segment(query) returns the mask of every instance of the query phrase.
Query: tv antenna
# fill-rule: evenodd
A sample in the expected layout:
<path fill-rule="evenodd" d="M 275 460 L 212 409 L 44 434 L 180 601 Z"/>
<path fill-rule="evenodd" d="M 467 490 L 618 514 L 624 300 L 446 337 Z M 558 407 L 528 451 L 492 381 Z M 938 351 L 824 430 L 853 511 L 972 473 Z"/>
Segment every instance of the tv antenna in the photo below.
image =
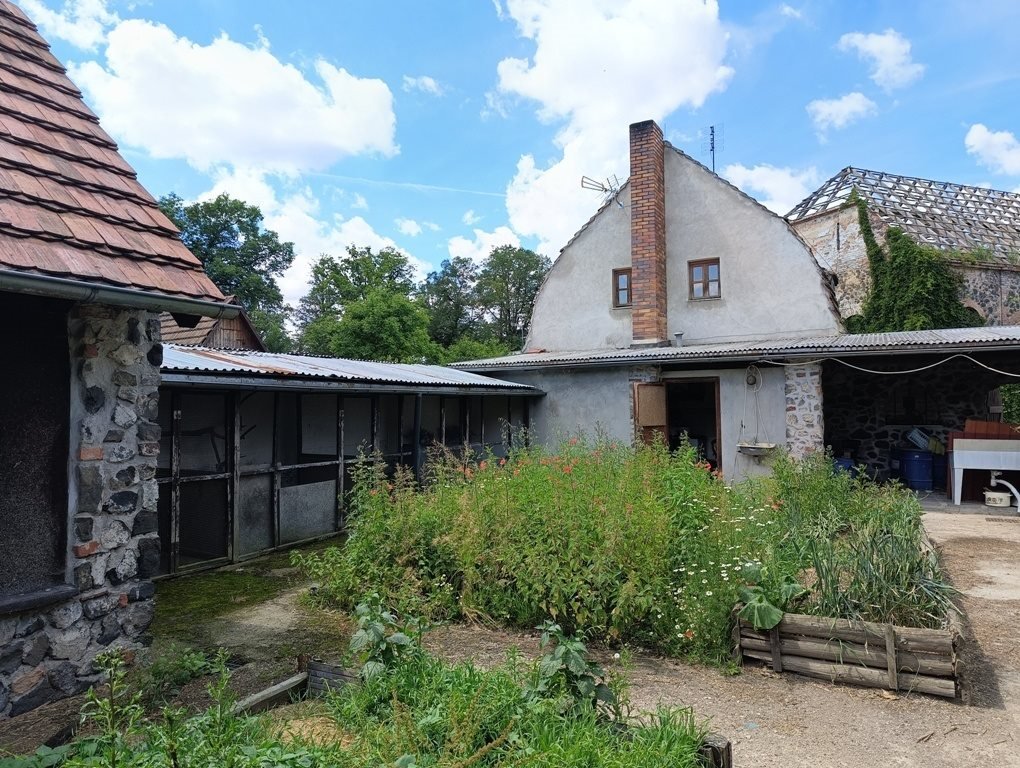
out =
<path fill-rule="evenodd" d="M 583 189 L 597 191 L 603 194 L 603 204 L 613 197 L 619 192 L 620 186 L 617 176 L 615 174 L 606 178 L 605 182 L 586 176 L 582 176 L 581 181 L 581 186 Z M 617 200 L 621 208 L 624 206 Z"/>
<path fill-rule="evenodd" d="M 716 152 L 724 150 L 724 124 L 710 125 L 705 133 L 703 133 L 702 152 L 708 152 L 711 156 L 711 170 L 715 173 L 715 166 Z"/>

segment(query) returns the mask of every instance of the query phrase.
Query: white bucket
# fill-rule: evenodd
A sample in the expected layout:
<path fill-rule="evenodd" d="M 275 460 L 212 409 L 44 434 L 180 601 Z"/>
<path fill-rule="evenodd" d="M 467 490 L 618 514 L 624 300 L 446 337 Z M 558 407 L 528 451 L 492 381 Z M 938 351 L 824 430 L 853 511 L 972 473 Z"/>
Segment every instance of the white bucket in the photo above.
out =
<path fill-rule="evenodd" d="M 1010 492 L 985 490 L 984 492 L 985 498 L 985 505 L 995 507 L 1009 507 L 1011 497 Z"/>

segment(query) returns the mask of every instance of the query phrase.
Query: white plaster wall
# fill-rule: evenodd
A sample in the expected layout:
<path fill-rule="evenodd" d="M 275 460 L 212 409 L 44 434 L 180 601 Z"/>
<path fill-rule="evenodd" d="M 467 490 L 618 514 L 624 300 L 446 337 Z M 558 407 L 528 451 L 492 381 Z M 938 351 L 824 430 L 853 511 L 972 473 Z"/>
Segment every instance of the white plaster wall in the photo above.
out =
<path fill-rule="evenodd" d="M 565 438 L 582 433 L 590 435 L 600 432 L 609 438 L 630 444 L 634 437 L 631 381 L 643 377 L 641 369 L 621 368 L 593 369 L 563 369 L 540 371 L 512 371 L 503 375 L 519 383 L 537 386 L 548 394 L 531 402 L 532 439 L 552 449 Z M 782 369 L 762 367 L 760 371 L 762 385 L 758 397 L 762 418 L 761 424 L 757 424 L 754 397 L 745 382 L 746 368 L 700 370 L 662 373 L 661 380 L 666 382 L 687 379 L 719 378 L 722 471 L 728 480 L 737 481 L 753 475 L 768 474 L 769 468 L 767 459 L 760 463 L 738 452 L 736 446 L 741 437 L 741 422 L 745 423 L 744 440 L 753 441 L 757 432 L 758 440 L 773 442 L 781 447 L 785 444 L 786 428 L 785 376 Z M 745 413 L 745 390 L 747 394 Z"/>
<path fill-rule="evenodd" d="M 613 308 L 612 269 L 631 267 L 630 248 L 630 201 L 629 186 L 624 186 L 615 202 L 608 204 L 557 258 L 536 298 L 529 335 L 526 347 L 561 351 L 603 348 L 628 348 L 632 340 L 631 308 Z"/>
<path fill-rule="evenodd" d="M 631 399 L 631 381 L 635 374 L 633 369 L 621 368 L 594 369 L 550 369 L 543 371 L 514 371 L 503 374 L 516 382 L 535 386 L 546 392 L 546 396 L 531 401 L 530 412 L 533 441 L 553 448 L 563 439 L 582 433 L 593 435 L 599 430 L 609 438 L 630 444 L 634 436 Z"/>
<path fill-rule="evenodd" d="M 811 252 L 781 217 L 776 216 L 699 164 L 677 152 L 666 149 L 666 209 L 668 334 L 683 332 L 685 343 L 780 337 L 803 334 L 837 332 L 840 326 L 829 305 L 827 290 Z M 687 261 L 710 258 L 720 259 L 721 299 L 689 300 Z"/>
<path fill-rule="evenodd" d="M 772 442 L 783 447 L 786 434 L 785 409 L 785 377 L 782 369 L 762 367 L 760 373 L 762 385 L 757 395 L 762 417 L 761 425 L 757 423 L 754 394 L 746 384 L 747 369 L 717 369 L 677 372 L 663 372 L 662 380 L 667 382 L 695 378 L 719 378 L 722 470 L 725 478 L 734 482 L 756 475 L 769 474 L 769 461 L 763 458 L 760 463 L 736 450 L 741 437 L 741 421 L 745 424 L 743 440 L 754 441 L 756 431 L 759 442 Z"/>
<path fill-rule="evenodd" d="M 685 341 L 719 341 L 779 337 L 839 331 L 839 323 L 830 308 L 828 293 L 811 252 L 784 221 L 687 157 L 667 147 L 665 157 L 668 320 L 669 335 L 682 331 Z M 630 185 L 625 185 L 618 198 L 603 209 L 559 256 L 536 299 L 527 347 L 558 351 L 629 347 L 632 340 L 630 309 L 612 308 L 612 269 L 630 266 Z M 687 261 L 715 257 L 720 258 L 722 298 L 697 301 L 688 300 Z"/>

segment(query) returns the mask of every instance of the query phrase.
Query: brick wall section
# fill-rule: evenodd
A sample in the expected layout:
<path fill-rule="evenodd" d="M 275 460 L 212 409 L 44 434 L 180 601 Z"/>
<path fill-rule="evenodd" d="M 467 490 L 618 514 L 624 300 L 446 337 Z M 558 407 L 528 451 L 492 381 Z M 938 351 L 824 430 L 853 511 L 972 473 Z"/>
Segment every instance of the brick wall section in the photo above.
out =
<path fill-rule="evenodd" d="M 630 125 L 631 258 L 633 289 L 632 324 L 634 345 L 660 344 L 667 341 L 667 321 L 664 153 L 663 135 L 660 128 L 653 120 Z"/>
<path fill-rule="evenodd" d="M 70 416 L 69 515 L 70 526 L 69 579 L 80 591 L 74 599 L 0 618 L 0 718 L 21 714 L 53 699 L 77 693 L 97 680 L 93 664 L 96 653 L 114 646 L 133 648 L 152 620 L 154 607 L 152 577 L 159 570 L 159 543 L 157 527 L 156 457 L 159 449 L 158 396 L 162 350 L 158 318 L 151 313 L 100 306 L 80 306 L 71 315 L 69 327 L 72 379 Z"/>

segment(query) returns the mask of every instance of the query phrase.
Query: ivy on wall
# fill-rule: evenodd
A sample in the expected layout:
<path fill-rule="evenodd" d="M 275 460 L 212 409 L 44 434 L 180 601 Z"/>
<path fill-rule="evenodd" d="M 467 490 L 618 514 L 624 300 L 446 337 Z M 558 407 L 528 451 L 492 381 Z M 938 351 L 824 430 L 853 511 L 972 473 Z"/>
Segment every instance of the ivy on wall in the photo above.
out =
<path fill-rule="evenodd" d="M 935 248 L 919 244 L 897 227 L 888 227 L 886 238 L 886 250 L 878 243 L 871 226 L 865 201 L 854 190 L 850 199 L 857 207 L 860 230 L 865 243 L 873 285 L 862 314 L 846 319 L 847 330 L 853 333 L 883 332 L 968 327 L 983 324 L 979 316 L 967 309 L 960 300 L 962 278 L 951 267 L 943 254 Z M 1003 421 L 1020 424 L 1020 384 L 1007 384 L 1000 388 L 1003 407 Z M 974 261 L 982 259 L 983 253 L 974 254 Z M 961 253 L 953 253 L 953 258 L 962 259 Z"/>
<path fill-rule="evenodd" d="M 896 226 L 887 229 L 885 249 L 878 243 L 871 226 L 865 201 L 854 192 L 850 199 L 857 206 L 860 230 L 866 246 L 872 286 L 861 315 L 848 318 L 846 322 L 848 330 L 854 333 L 866 333 L 966 327 L 981 324 L 979 319 L 963 305 L 960 299 L 962 280 L 938 250 L 918 243 Z"/>

